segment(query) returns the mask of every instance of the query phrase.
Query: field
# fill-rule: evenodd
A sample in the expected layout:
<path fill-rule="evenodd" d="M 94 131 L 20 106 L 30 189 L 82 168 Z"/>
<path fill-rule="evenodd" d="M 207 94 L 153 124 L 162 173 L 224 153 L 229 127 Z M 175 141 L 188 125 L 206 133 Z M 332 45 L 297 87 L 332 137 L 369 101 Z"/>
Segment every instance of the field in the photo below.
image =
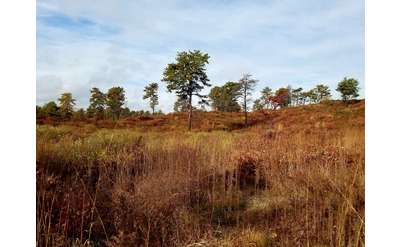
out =
<path fill-rule="evenodd" d="M 178 113 L 152 117 L 124 119 L 116 123 L 104 122 L 75 122 L 54 125 L 44 124 L 37 125 L 37 246 L 285 246 L 364 246 L 364 100 L 351 103 L 330 102 L 271 111 L 250 113 L 250 126 L 244 129 L 242 114 L 194 112 L 194 132 L 185 131 L 185 113 Z"/>

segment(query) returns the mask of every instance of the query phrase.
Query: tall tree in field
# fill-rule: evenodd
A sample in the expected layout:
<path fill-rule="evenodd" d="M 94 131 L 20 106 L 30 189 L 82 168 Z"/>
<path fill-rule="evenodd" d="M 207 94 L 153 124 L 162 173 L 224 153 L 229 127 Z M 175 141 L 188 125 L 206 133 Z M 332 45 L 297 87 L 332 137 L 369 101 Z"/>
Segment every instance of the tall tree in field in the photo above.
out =
<path fill-rule="evenodd" d="M 240 95 L 240 84 L 235 82 L 228 82 L 221 86 L 216 86 L 211 89 L 209 95 L 209 97 L 211 101 L 211 105 L 214 110 L 226 112 L 233 112 L 240 111 L 240 106 L 238 102 L 238 99 Z"/>
<path fill-rule="evenodd" d="M 243 109 L 245 113 L 245 124 L 246 128 L 248 124 L 248 118 L 247 114 L 248 110 L 248 104 L 251 100 L 251 98 L 250 97 L 258 80 L 252 79 L 250 74 L 244 74 L 240 80 L 239 79 L 240 89 L 240 94 L 243 100 Z"/>
<path fill-rule="evenodd" d="M 347 78 L 345 77 L 341 82 L 340 81 L 336 90 L 337 91 L 341 93 L 341 96 L 344 101 L 357 98 L 359 95 L 358 93 L 359 89 L 358 85 L 359 85 L 358 81 L 355 79 L 351 78 Z"/>
<path fill-rule="evenodd" d="M 121 87 L 113 87 L 108 90 L 108 91 L 106 95 L 106 101 L 107 109 L 111 115 L 113 119 L 114 120 L 119 118 L 121 114 L 122 108 L 125 102 L 125 92 L 123 88 Z"/>
<path fill-rule="evenodd" d="M 143 97 L 143 99 L 149 99 L 149 103 L 152 110 L 152 114 L 154 114 L 155 110 L 155 106 L 158 105 L 158 92 L 157 94 L 158 88 L 158 84 L 156 83 L 151 83 L 145 87 L 144 92 L 145 93 Z"/>
<path fill-rule="evenodd" d="M 198 50 L 183 52 L 179 52 L 176 58 L 176 62 L 168 64 L 164 71 L 162 81 L 167 82 L 167 90 L 170 92 L 174 91 L 181 100 L 188 100 L 189 107 L 188 122 L 188 129 L 191 130 L 192 126 L 192 102 L 193 96 L 199 97 L 201 102 L 205 102 L 206 96 L 200 94 L 201 90 L 206 86 L 211 86 L 208 82 L 209 80 L 206 73 L 206 64 L 208 64 L 209 56 L 207 53 L 203 53 Z"/>
<path fill-rule="evenodd" d="M 90 100 L 90 104 L 87 111 L 89 115 L 93 115 L 96 119 L 100 119 L 104 117 L 105 113 L 106 97 L 106 95 L 99 90 L 99 89 L 95 87 L 91 89 L 90 94 L 91 92 Z"/>
<path fill-rule="evenodd" d="M 323 100 L 329 99 L 331 96 L 330 90 L 328 85 L 319 84 L 315 87 L 315 91 L 317 100 L 318 103 L 322 101 Z"/>
<path fill-rule="evenodd" d="M 75 99 L 72 98 L 72 94 L 70 93 L 63 93 L 59 99 L 58 99 L 60 107 L 59 106 L 59 111 L 61 115 L 62 119 L 69 119 L 72 117 L 73 113 L 73 108 L 75 104 Z"/>

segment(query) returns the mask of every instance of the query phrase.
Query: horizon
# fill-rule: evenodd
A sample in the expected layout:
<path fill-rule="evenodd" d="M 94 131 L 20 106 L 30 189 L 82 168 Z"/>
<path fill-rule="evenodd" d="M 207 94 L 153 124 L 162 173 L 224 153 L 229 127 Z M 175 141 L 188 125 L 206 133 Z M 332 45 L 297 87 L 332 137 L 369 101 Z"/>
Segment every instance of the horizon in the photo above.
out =
<path fill-rule="evenodd" d="M 245 73 L 251 73 L 258 82 L 253 99 L 259 98 L 261 89 L 267 86 L 275 89 L 289 85 L 307 90 L 319 83 L 329 85 L 333 98 L 337 98 L 336 84 L 345 77 L 356 78 L 360 84 L 360 98 L 364 98 L 364 2 L 358 0 L 329 2 L 313 1 L 306 4 L 293 1 L 244 2 L 238 1 L 229 2 L 211 1 L 199 3 L 192 1 L 187 2 L 173 1 L 154 2 L 140 1 L 133 3 L 129 1 L 120 1 L 116 3 L 100 2 L 94 6 L 88 1 L 37 1 L 37 90 L 36 104 L 41 105 L 51 100 L 56 101 L 62 92 L 71 92 L 76 101 L 76 108 L 87 108 L 91 87 L 97 87 L 103 91 L 114 86 L 120 86 L 125 88 L 128 108 L 135 111 L 150 109 L 147 102 L 142 99 L 144 87 L 150 82 L 157 82 L 160 86 L 159 94 L 160 104 L 157 108 L 166 113 L 171 111 L 176 98 L 174 94 L 166 92 L 165 83 L 160 82 L 164 68 L 174 61 L 177 52 L 197 49 L 210 55 L 210 62 L 206 69 L 212 86 L 219 86 L 228 81 L 236 81 Z M 207 95 L 211 87 L 202 91 Z"/>

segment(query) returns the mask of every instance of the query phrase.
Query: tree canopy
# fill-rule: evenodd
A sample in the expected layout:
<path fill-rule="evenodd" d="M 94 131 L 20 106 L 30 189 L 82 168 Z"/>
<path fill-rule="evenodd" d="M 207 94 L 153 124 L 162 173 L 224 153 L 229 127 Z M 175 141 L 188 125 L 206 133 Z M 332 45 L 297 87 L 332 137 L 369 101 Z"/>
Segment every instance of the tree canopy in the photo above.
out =
<path fill-rule="evenodd" d="M 99 90 L 99 89 L 95 87 L 91 89 L 90 94 L 91 92 L 90 99 L 90 104 L 87 111 L 90 116 L 94 116 L 97 120 L 98 119 L 104 118 L 105 113 L 106 99 L 106 95 Z"/>
<path fill-rule="evenodd" d="M 341 96 L 344 101 L 357 98 L 359 96 L 358 92 L 359 90 L 359 86 L 358 88 L 359 83 L 358 81 L 352 78 L 346 78 L 346 77 L 341 81 L 340 81 L 336 90 L 337 91 L 341 93 Z"/>
<path fill-rule="evenodd" d="M 214 110 L 226 112 L 235 112 L 240 111 L 241 107 L 238 101 L 240 94 L 241 85 L 239 83 L 235 82 L 228 82 L 221 86 L 216 86 L 211 89 L 209 95 L 209 97 L 211 101 L 211 105 Z"/>
<path fill-rule="evenodd" d="M 179 52 L 176 58 L 176 62 L 168 64 L 164 71 L 162 81 L 166 82 L 168 92 L 175 92 L 178 97 L 183 100 L 188 100 L 189 107 L 188 128 L 190 130 L 192 126 L 192 102 L 193 96 L 197 96 L 201 102 L 205 102 L 206 96 L 199 93 L 206 87 L 211 86 L 208 82 L 209 80 L 206 73 L 206 64 L 208 64 L 209 56 L 207 53 L 203 53 L 198 50 L 183 52 Z"/>
<path fill-rule="evenodd" d="M 106 95 L 106 100 L 107 110 L 114 120 L 119 118 L 121 114 L 122 108 L 122 107 L 125 103 L 126 98 L 125 97 L 125 92 L 123 88 L 121 87 L 113 87 L 108 90 L 108 91 Z"/>
<path fill-rule="evenodd" d="M 62 118 L 65 119 L 70 119 L 73 115 L 73 108 L 75 104 L 75 99 L 72 98 L 72 94 L 70 93 L 63 93 L 58 100 L 60 105 L 59 107 L 59 111 Z"/>

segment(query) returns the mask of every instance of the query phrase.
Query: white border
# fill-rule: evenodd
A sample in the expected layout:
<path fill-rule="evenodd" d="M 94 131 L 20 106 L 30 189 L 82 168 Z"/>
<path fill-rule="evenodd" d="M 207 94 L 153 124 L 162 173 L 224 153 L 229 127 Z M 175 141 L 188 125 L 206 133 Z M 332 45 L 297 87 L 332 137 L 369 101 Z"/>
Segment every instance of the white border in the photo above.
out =
<path fill-rule="evenodd" d="M 400 212 L 400 164 L 399 160 L 400 150 L 400 120 L 399 98 L 400 88 L 400 60 L 399 10 L 400 2 L 384 0 L 377 1 L 366 0 L 366 84 L 365 88 L 366 102 L 366 246 L 398 246 L 400 242 L 399 236 Z"/>
<path fill-rule="evenodd" d="M 0 55 L 0 75 L 1 89 L 0 104 L 1 108 L 0 133 L 0 183 L 1 197 L 0 220 L 1 246 L 31 246 L 35 244 L 35 122 L 35 50 L 36 46 L 35 33 L 35 1 L 15 0 L 0 2 L 0 28 L 1 32 Z M 385 0 L 378 1 L 366 0 L 366 83 L 365 88 L 366 104 L 366 246 L 394 246 L 399 243 L 400 177 L 400 134 L 400 110 L 399 106 L 400 84 L 400 63 L 399 8 L 400 2 Z"/>
<path fill-rule="evenodd" d="M 35 37 L 36 13 L 36 1 L 16 0 L 0 2 L 0 30 L 1 34 L 0 43 L 0 105 L 1 109 L 0 132 L 0 201 L 0 236 L 0 246 L 34 246 L 36 242 L 36 225 L 35 220 L 36 216 L 35 159 L 35 77 L 36 73 L 35 62 L 36 35 Z"/>

